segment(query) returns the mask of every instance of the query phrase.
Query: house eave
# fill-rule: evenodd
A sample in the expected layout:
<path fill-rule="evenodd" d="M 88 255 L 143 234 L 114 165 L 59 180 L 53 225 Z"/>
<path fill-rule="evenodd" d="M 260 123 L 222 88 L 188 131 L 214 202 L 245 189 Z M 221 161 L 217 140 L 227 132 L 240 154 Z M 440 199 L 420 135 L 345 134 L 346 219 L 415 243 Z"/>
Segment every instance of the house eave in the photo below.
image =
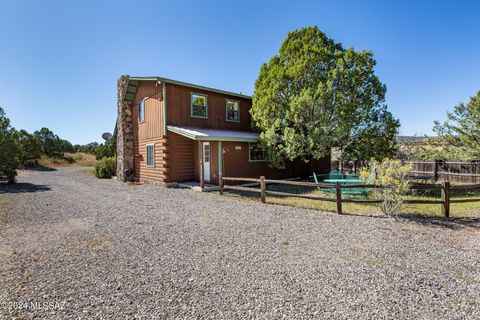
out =
<path fill-rule="evenodd" d="M 134 76 L 129 78 L 127 85 L 127 89 L 125 92 L 124 100 L 132 102 L 135 96 L 137 86 L 139 81 L 155 81 L 165 83 L 167 83 L 184 86 L 195 89 L 208 91 L 226 95 L 239 98 L 248 99 L 252 99 L 252 97 L 244 94 L 226 91 L 218 89 L 208 87 L 175 80 L 159 77 L 154 76 L 138 77 Z"/>

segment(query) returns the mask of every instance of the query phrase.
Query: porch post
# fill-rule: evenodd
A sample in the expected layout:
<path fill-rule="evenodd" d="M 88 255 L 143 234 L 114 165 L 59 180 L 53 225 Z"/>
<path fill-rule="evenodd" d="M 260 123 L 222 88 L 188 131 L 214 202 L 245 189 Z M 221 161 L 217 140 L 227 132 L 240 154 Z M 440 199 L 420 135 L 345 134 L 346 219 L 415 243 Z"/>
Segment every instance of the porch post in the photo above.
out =
<path fill-rule="evenodd" d="M 203 188 L 204 188 L 204 170 L 203 151 L 203 146 L 202 141 L 198 141 L 199 155 L 200 159 L 199 168 L 199 173 L 200 187 Z"/>
<path fill-rule="evenodd" d="M 221 185 L 221 181 L 223 177 L 223 154 L 222 145 L 222 141 L 219 141 L 217 146 L 218 148 L 218 168 L 219 172 L 218 173 L 219 181 L 219 185 Z"/>

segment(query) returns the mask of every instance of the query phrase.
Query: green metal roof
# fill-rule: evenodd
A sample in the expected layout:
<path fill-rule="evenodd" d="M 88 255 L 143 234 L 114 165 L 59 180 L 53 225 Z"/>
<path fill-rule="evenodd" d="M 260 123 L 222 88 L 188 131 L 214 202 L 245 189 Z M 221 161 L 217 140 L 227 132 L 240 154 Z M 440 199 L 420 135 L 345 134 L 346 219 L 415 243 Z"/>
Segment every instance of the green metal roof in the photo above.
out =
<path fill-rule="evenodd" d="M 182 126 L 176 126 L 168 125 L 167 127 L 168 131 L 176 133 L 193 140 L 208 141 L 220 141 L 243 142 L 258 142 L 258 133 L 253 132 L 249 132 L 230 130 L 214 129 L 194 127 Z"/>
<path fill-rule="evenodd" d="M 127 88 L 125 93 L 124 100 L 129 101 L 133 101 L 138 85 L 138 81 L 157 81 L 179 85 L 186 86 L 192 88 L 214 92 L 218 93 L 246 99 L 251 99 L 252 97 L 244 94 L 231 92 L 213 88 L 198 85 L 180 81 L 170 79 L 161 77 L 154 76 L 140 77 L 133 76 L 129 78 L 129 82 L 128 80 Z"/>

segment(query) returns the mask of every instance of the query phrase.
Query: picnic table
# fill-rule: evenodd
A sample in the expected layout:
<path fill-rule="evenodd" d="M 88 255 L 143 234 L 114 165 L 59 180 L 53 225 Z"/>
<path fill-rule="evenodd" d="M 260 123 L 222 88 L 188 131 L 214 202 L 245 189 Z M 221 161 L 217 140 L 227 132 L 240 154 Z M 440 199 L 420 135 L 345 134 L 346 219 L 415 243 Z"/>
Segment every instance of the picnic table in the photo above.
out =
<path fill-rule="evenodd" d="M 342 185 L 362 184 L 363 183 L 361 179 L 355 178 L 347 178 L 343 179 L 327 179 L 322 182 L 324 182 L 328 184 L 335 184 L 338 182 Z M 364 188 L 344 188 L 346 189 L 341 189 L 342 194 L 349 194 L 356 195 L 365 193 L 366 189 Z M 326 191 L 328 189 L 323 187 L 322 191 Z M 334 190 L 335 189 L 330 189 L 330 191 Z"/>

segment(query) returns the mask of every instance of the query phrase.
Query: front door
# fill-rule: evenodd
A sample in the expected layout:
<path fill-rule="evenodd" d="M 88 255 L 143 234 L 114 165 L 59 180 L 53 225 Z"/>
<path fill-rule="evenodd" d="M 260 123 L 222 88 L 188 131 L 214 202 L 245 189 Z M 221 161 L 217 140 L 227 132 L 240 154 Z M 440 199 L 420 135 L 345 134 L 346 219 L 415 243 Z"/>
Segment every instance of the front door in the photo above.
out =
<path fill-rule="evenodd" d="M 204 142 L 203 145 L 203 152 L 204 172 L 204 179 L 206 182 L 210 182 L 210 161 L 211 155 L 210 150 L 210 146 L 209 142 Z"/>

